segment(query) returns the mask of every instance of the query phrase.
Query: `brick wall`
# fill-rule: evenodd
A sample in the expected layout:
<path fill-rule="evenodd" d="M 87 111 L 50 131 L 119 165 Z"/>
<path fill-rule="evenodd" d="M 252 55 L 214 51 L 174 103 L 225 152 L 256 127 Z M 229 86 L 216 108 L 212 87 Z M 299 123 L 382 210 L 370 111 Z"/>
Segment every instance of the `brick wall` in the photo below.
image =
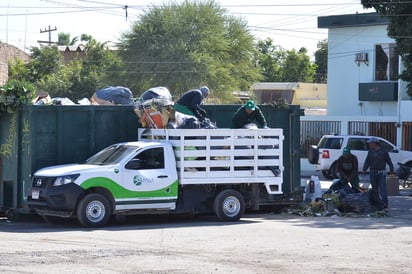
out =
<path fill-rule="evenodd" d="M 26 62 L 29 60 L 29 55 L 24 52 L 16 47 L 5 43 L 0 42 L 0 86 L 4 85 L 7 81 L 8 77 L 8 62 L 11 60 L 15 60 L 13 59 L 18 58 Z"/>

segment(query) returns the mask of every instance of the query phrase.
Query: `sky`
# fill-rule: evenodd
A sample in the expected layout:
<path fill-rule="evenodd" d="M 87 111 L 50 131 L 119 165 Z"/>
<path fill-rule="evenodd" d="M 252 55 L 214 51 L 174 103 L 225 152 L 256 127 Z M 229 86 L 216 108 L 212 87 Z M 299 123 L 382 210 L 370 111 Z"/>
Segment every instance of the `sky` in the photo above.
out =
<path fill-rule="evenodd" d="M 89 34 L 100 42 L 116 43 L 123 32 L 130 32 L 132 23 L 137 21 L 140 15 L 148 11 L 151 6 L 157 6 L 170 3 L 164 0 L 10 0 L 0 0 L 0 41 L 17 47 L 29 53 L 31 47 L 39 47 L 38 41 L 57 41 L 58 33 L 62 32 L 70 34 L 71 38 L 85 34 Z M 322 16 L 374 12 L 373 8 L 364 10 L 359 0 L 291 0 L 287 1 L 281 0 L 214 0 L 226 9 L 228 14 L 244 19 L 248 25 L 249 29 L 256 39 L 263 40 L 270 37 L 274 44 L 278 45 L 287 50 L 306 48 L 311 56 L 316 51 L 318 42 L 327 38 L 327 29 L 317 29 L 317 17 Z M 183 0 L 175 0 L 179 2 Z"/>

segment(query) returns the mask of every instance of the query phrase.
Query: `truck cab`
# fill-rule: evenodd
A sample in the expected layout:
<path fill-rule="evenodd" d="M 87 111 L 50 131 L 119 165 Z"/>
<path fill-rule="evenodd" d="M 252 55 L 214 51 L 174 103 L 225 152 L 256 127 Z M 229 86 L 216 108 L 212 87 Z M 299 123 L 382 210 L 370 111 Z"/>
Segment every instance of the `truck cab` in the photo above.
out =
<path fill-rule="evenodd" d="M 36 172 L 33 177 L 31 190 L 28 197 L 28 205 L 42 216 L 72 217 L 76 215 L 82 224 L 88 226 L 107 222 L 111 214 L 133 210 L 143 209 L 170 210 L 175 209 L 178 185 L 176 166 L 176 162 L 172 160 L 166 161 L 166 159 L 174 159 L 174 154 L 171 145 L 167 143 L 151 142 L 126 142 L 112 145 L 103 150 L 81 163 L 57 166 L 44 168 Z"/>

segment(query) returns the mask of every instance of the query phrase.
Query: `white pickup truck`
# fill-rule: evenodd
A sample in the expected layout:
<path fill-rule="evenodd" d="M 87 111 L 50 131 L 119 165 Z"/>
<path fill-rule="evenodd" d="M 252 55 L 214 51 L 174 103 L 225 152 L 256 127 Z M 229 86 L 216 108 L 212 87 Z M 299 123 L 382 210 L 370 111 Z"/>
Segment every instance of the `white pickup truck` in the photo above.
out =
<path fill-rule="evenodd" d="M 283 170 L 282 146 L 284 137 L 282 129 L 151 129 L 146 135 L 142 128 L 139 132 L 139 141 L 114 144 L 99 152 L 82 163 L 56 166 L 40 169 L 33 175 L 28 197 L 28 206 L 48 221 L 56 217 L 76 217 L 82 225 L 93 227 L 105 226 L 112 215 L 163 213 L 215 213 L 219 219 L 226 221 L 235 221 L 241 218 L 246 208 L 259 209 L 259 196 L 263 193 L 270 194 L 282 194 Z"/>

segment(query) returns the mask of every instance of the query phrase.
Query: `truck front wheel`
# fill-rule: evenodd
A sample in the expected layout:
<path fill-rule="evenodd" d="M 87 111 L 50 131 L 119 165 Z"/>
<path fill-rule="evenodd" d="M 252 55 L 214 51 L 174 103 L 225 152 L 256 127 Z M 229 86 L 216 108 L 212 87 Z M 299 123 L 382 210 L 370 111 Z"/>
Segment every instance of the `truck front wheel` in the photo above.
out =
<path fill-rule="evenodd" d="M 245 210 L 245 202 L 243 197 L 237 190 L 227 189 L 229 190 L 224 190 L 218 194 L 215 198 L 214 203 L 214 209 L 215 213 L 220 220 L 225 221 L 235 221 L 239 220 L 242 216 Z"/>
<path fill-rule="evenodd" d="M 108 221 L 110 217 L 110 205 L 108 200 L 103 195 L 96 193 L 92 193 L 84 197 L 79 203 L 77 210 L 77 217 L 79 221 L 83 226 L 90 227 L 100 227 L 105 225 Z"/>

